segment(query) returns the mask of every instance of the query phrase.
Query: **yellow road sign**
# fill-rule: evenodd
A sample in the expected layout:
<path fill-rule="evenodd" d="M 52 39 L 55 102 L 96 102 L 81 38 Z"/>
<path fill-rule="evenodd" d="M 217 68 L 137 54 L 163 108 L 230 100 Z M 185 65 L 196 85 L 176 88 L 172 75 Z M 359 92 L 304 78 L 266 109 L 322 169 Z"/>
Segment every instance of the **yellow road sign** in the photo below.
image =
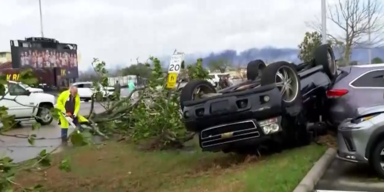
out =
<path fill-rule="evenodd" d="M 167 88 L 175 88 L 176 86 L 177 79 L 178 73 L 168 73 Z"/>

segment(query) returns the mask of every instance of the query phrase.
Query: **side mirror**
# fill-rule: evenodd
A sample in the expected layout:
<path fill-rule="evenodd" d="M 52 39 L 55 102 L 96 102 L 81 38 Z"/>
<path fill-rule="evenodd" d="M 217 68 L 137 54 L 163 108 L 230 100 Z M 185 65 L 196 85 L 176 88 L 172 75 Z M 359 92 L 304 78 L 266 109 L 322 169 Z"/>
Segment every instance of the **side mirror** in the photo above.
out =
<path fill-rule="evenodd" d="M 23 95 L 24 95 L 28 96 L 32 93 L 28 90 L 27 89 Z"/>

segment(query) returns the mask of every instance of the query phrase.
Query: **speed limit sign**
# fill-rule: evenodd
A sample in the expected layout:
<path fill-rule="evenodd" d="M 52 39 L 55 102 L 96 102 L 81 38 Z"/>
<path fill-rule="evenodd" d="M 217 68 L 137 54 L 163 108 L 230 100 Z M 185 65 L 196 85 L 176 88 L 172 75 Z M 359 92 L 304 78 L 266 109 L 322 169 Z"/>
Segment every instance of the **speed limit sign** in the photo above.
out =
<path fill-rule="evenodd" d="M 182 63 L 184 58 L 184 54 L 175 54 L 173 55 L 172 55 L 170 63 L 168 70 L 168 73 L 179 73 L 181 69 L 181 63 Z"/>

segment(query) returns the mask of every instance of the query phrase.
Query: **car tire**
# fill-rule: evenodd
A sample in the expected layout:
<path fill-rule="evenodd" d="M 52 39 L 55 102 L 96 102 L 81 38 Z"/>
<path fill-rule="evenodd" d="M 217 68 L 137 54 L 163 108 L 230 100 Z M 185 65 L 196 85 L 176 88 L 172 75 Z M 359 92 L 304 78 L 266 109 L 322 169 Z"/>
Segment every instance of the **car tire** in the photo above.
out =
<path fill-rule="evenodd" d="M 334 80 L 337 75 L 337 67 L 335 59 L 335 56 L 330 44 L 323 44 L 316 48 L 314 52 L 314 59 L 315 65 L 322 65 L 323 67 L 324 72 L 326 73 L 331 80 Z"/>
<path fill-rule="evenodd" d="M 370 163 L 371 166 L 378 175 L 379 177 L 384 178 L 384 170 L 381 166 L 381 164 L 380 164 L 382 160 L 380 159 L 382 158 L 380 154 L 381 152 L 384 148 L 384 141 L 380 141 L 376 146 L 375 145 L 372 151 L 369 159 Z"/>
<path fill-rule="evenodd" d="M 297 73 L 295 66 L 294 65 L 284 61 L 280 61 L 278 62 L 272 63 L 267 66 L 263 71 L 263 74 L 260 82 L 261 86 L 269 85 L 272 84 L 276 84 L 276 85 L 281 92 L 283 94 L 283 86 L 281 86 L 282 78 L 281 79 L 281 75 L 285 70 L 287 75 L 291 80 L 293 86 L 292 88 L 293 94 L 291 98 L 288 98 L 284 99 L 285 95 L 283 95 L 282 96 L 284 105 L 287 107 L 293 106 L 294 105 L 299 101 L 301 97 L 300 92 L 301 85 L 300 83 L 300 79 Z"/>
<path fill-rule="evenodd" d="M 247 66 L 246 77 L 247 75 L 247 80 L 255 80 L 260 74 L 261 76 L 261 72 L 265 67 L 266 69 L 266 64 L 261 60 L 252 60 L 254 61 L 250 61 Z"/>
<path fill-rule="evenodd" d="M 53 106 L 52 104 L 43 104 L 41 105 L 40 105 L 38 110 L 37 115 L 39 118 L 35 118 L 36 122 L 40 123 L 42 125 L 47 125 L 51 124 L 52 120 L 53 122 L 53 117 L 51 113 L 51 108 L 52 110 Z M 49 112 L 50 118 L 46 117 L 41 117 L 47 115 L 49 115 L 45 113 L 48 112 Z"/>
<path fill-rule="evenodd" d="M 197 88 L 203 88 L 205 93 L 216 93 L 216 90 L 211 83 L 205 80 L 195 80 L 188 82 L 183 88 L 181 91 L 180 98 L 180 105 L 181 109 L 184 109 L 184 102 L 194 100 L 194 93 Z"/>
<path fill-rule="evenodd" d="M 91 100 L 89 99 L 84 99 L 84 102 L 89 102 Z"/>

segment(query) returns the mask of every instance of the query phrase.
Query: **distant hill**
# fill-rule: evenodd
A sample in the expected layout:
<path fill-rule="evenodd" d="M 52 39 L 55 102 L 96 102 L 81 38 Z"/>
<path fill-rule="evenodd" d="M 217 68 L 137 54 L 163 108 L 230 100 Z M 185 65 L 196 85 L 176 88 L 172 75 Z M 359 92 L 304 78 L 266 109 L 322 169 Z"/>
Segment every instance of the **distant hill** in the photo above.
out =
<path fill-rule="evenodd" d="M 267 63 L 276 61 L 283 60 L 289 61 L 295 63 L 299 63 L 301 62 L 297 57 L 299 50 L 295 48 L 282 48 L 266 47 L 264 48 L 251 48 L 247 50 L 240 52 L 233 50 L 226 50 L 219 52 L 214 53 L 198 54 L 189 54 L 185 55 L 185 60 L 187 64 L 195 63 L 198 58 L 203 58 L 203 64 L 206 68 L 209 62 L 221 58 L 225 58 L 232 62 L 236 66 L 240 65 L 245 67 L 249 61 L 257 59 L 262 59 Z M 353 49 L 351 61 L 357 61 L 360 63 L 368 63 L 368 51 L 365 49 Z M 384 47 L 377 47 L 372 49 L 372 58 L 376 57 L 380 57 L 384 59 Z M 159 57 L 164 68 L 167 68 L 170 61 L 170 56 Z M 114 70 L 122 68 L 126 66 L 125 64 L 115 64 L 110 70 Z M 90 67 L 86 69 L 82 71 L 86 72 L 90 72 L 94 70 Z"/>
<path fill-rule="evenodd" d="M 268 47 L 264 48 L 253 48 L 240 52 L 235 51 L 237 50 L 225 50 L 221 52 L 207 54 L 205 55 L 200 55 L 188 54 L 184 57 L 187 64 L 194 63 L 198 57 L 203 58 L 203 65 L 207 66 L 210 61 L 215 60 L 219 58 L 226 58 L 234 64 L 239 64 L 245 66 L 250 61 L 256 59 L 261 59 L 267 62 L 271 62 L 275 61 L 282 60 L 290 61 L 295 63 L 299 63 L 301 62 L 297 57 L 299 50 L 294 48 L 281 48 Z M 351 60 L 357 61 L 361 63 L 365 63 L 368 62 L 368 53 L 367 49 L 353 49 L 352 56 Z M 372 58 L 376 57 L 380 57 L 384 59 L 384 47 L 378 47 L 372 49 Z M 161 58 L 163 65 L 167 66 L 170 60 L 170 56 Z"/>

